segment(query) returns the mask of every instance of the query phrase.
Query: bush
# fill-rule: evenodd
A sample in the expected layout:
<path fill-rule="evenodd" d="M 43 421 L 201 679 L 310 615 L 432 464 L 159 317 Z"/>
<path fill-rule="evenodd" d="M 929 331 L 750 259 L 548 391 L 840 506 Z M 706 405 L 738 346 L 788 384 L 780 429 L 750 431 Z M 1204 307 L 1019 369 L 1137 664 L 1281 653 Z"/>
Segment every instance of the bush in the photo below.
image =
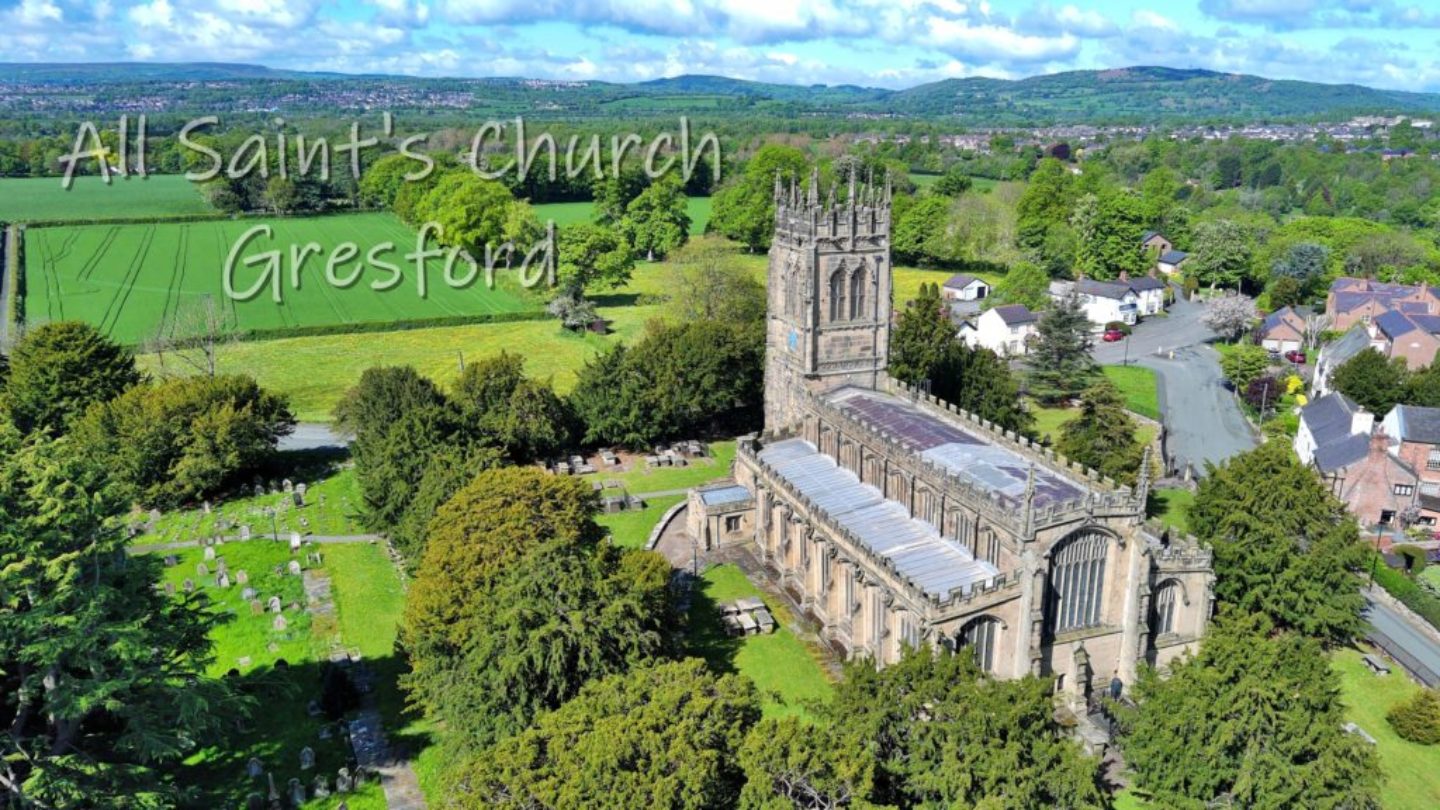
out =
<path fill-rule="evenodd" d="M 1385 716 L 1397 735 L 1406 740 L 1423 745 L 1433 745 L 1440 742 L 1440 694 L 1432 689 L 1422 689 L 1406 700 L 1394 706 Z"/>
<path fill-rule="evenodd" d="M 1392 596 L 1421 616 L 1434 627 L 1440 628 L 1440 599 L 1423 589 L 1413 580 L 1402 572 L 1392 569 L 1377 557 L 1371 562 L 1375 581 Z"/>
<path fill-rule="evenodd" d="M 1274 409 L 1283 393 L 1283 387 L 1279 380 L 1272 376 L 1263 376 L 1253 380 L 1244 388 L 1243 396 L 1247 404 L 1257 411 Z"/>
<path fill-rule="evenodd" d="M 1130 325 L 1127 324 L 1122 321 L 1112 321 L 1107 323 L 1106 323 L 1104 327 L 1106 331 L 1119 331 L 1126 335 L 1130 335 L 1132 330 Z"/>
<path fill-rule="evenodd" d="M 1426 551 L 1416 546 L 1407 544 L 1395 545 L 1391 551 L 1405 559 L 1406 571 L 1412 575 L 1418 575 L 1426 566 Z"/>

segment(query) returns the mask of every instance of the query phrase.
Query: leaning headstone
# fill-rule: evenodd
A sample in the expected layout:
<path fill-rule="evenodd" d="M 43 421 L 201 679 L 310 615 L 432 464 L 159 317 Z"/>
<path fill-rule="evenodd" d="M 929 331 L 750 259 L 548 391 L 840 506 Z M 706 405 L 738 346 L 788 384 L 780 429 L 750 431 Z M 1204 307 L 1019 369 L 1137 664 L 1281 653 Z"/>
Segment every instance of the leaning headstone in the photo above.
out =
<path fill-rule="evenodd" d="M 164 565 L 167 567 L 175 567 L 178 563 L 178 559 L 176 555 L 166 555 L 164 559 Z"/>
<path fill-rule="evenodd" d="M 282 609 L 282 604 L 279 596 L 273 596 L 268 600 L 267 609 L 272 613 L 280 613 Z"/>
<path fill-rule="evenodd" d="M 290 575 L 297 576 L 302 575 L 302 568 L 301 563 L 297 560 L 291 560 L 288 564 L 288 571 Z"/>
<path fill-rule="evenodd" d="M 308 770 L 314 768 L 315 764 L 315 751 L 311 748 L 307 746 L 299 752 L 299 762 L 301 770 Z"/>
<path fill-rule="evenodd" d="M 343 767 L 337 772 L 336 785 L 336 791 L 343 794 L 351 792 L 353 786 L 353 782 L 348 768 Z"/>
<path fill-rule="evenodd" d="M 290 778 L 288 785 L 288 791 L 292 805 L 296 808 L 302 807 L 306 800 L 306 791 L 298 778 Z"/>
<path fill-rule="evenodd" d="M 330 794 L 329 784 L 327 778 L 322 774 L 317 774 L 312 783 L 312 798 L 319 799 L 327 798 Z"/>
<path fill-rule="evenodd" d="M 247 585 L 249 580 L 247 570 L 241 569 L 236 572 L 235 578 L 238 585 Z"/>
<path fill-rule="evenodd" d="M 192 579 L 186 578 L 182 584 L 182 588 L 185 593 L 192 593 L 195 589 L 195 584 Z"/>
<path fill-rule="evenodd" d="M 288 622 L 283 615 L 276 615 L 272 623 L 272 629 L 277 632 L 282 632 L 286 630 L 288 626 Z"/>
<path fill-rule="evenodd" d="M 221 588 L 227 588 L 231 587 L 231 581 L 228 573 L 221 571 L 217 577 L 217 586 Z"/>
<path fill-rule="evenodd" d="M 167 596 L 173 596 L 175 593 L 175 586 L 173 582 L 165 582 L 164 585 L 164 591 Z"/>
<path fill-rule="evenodd" d="M 252 779 L 261 777 L 264 773 L 264 769 L 263 764 L 258 757 L 251 757 L 247 764 L 247 776 Z"/>
<path fill-rule="evenodd" d="M 208 576 L 210 572 L 207 563 L 201 562 L 196 565 L 196 572 L 197 576 L 204 577 Z"/>
<path fill-rule="evenodd" d="M 251 527 L 247 524 L 240 526 L 240 540 L 249 540 L 251 537 Z"/>
<path fill-rule="evenodd" d="M 292 481 L 288 478 L 283 480 L 283 486 L 284 492 L 288 494 L 293 492 L 294 487 Z"/>

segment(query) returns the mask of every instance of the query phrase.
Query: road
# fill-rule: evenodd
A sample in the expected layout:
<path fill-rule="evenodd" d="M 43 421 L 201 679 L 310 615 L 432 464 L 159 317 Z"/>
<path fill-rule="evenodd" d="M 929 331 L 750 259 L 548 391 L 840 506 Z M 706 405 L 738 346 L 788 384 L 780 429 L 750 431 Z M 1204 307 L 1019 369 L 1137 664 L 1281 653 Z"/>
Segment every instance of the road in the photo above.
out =
<path fill-rule="evenodd" d="M 13 252 L 13 248 L 9 245 L 8 240 L 18 232 L 14 227 L 7 227 L 4 236 L 0 238 L 0 264 L 0 350 L 9 350 L 9 330 L 10 326 L 8 292 L 10 285 L 7 273 L 19 273 L 18 268 L 9 268 L 7 256 Z"/>
<path fill-rule="evenodd" d="M 1366 594 L 1367 605 L 1366 617 L 1374 631 L 1369 636 L 1428 686 L 1436 686 L 1440 673 L 1440 647 L 1431 636 L 1416 629 L 1406 618 L 1378 600 L 1373 600 Z M 1406 657 L 1414 660 L 1405 661 Z"/>
<path fill-rule="evenodd" d="M 346 448 L 352 443 L 350 437 L 334 431 L 331 425 L 320 423 L 298 423 L 291 435 L 281 438 L 277 444 L 277 448 L 282 451 L 310 450 L 326 448 Z"/>
<path fill-rule="evenodd" d="M 1254 447 L 1257 440 L 1232 394 L 1223 387 L 1218 354 L 1208 344 L 1216 335 L 1201 322 L 1202 305 L 1177 299 L 1166 318 L 1151 317 L 1134 328 L 1132 335 L 1123 342 L 1098 344 L 1093 353 L 1098 363 L 1110 365 L 1126 362 L 1155 370 L 1159 379 L 1160 405 L 1167 432 L 1167 446 L 1177 471 L 1191 464 L 1197 473 L 1203 473 L 1206 463 L 1217 463 Z"/>

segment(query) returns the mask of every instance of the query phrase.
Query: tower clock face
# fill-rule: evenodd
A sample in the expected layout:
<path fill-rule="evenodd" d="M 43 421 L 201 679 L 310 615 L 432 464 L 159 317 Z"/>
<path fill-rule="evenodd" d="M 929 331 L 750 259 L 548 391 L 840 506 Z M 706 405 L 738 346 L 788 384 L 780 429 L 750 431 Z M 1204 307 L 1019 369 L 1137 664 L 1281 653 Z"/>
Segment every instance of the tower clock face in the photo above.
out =
<path fill-rule="evenodd" d="M 788 348 L 792 353 L 798 350 L 799 336 L 798 330 L 791 329 L 788 336 L 787 341 Z"/>

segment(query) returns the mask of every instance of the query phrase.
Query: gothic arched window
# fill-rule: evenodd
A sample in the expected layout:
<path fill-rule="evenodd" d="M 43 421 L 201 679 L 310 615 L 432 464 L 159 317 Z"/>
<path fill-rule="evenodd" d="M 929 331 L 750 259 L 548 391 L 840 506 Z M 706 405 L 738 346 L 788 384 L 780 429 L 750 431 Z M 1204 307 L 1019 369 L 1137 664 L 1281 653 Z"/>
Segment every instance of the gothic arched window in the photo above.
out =
<path fill-rule="evenodd" d="M 1100 624 L 1106 558 L 1109 546 L 1109 536 L 1097 531 L 1082 531 L 1063 541 L 1052 554 L 1047 603 L 1047 626 L 1051 634 Z"/>
<path fill-rule="evenodd" d="M 1175 632 L 1175 621 L 1178 603 L 1182 601 L 1181 584 L 1175 580 L 1171 579 L 1164 582 L 1157 587 L 1154 593 L 1152 603 L 1152 630 L 1155 637 Z"/>
<path fill-rule="evenodd" d="M 845 304 L 846 294 L 846 275 L 843 269 L 838 269 L 832 273 L 829 284 L 830 302 L 830 321 L 839 321 L 847 318 Z"/>
<path fill-rule="evenodd" d="M 993 673 L 1001 626 L 1001 622 L 992 616 L 979 616 L 963 626 L 956 638 L 957 651 L 967 650 L 972 653 L 977 664 L 982 670 Z"/>
<path fill-rule="evenodd" d="M 866 317 L 865 306 L 865 293 L 868 281 L 866 269 L 862 266 L 853 273 L 850 278 L 850 320 L 862 319 Z"/>

